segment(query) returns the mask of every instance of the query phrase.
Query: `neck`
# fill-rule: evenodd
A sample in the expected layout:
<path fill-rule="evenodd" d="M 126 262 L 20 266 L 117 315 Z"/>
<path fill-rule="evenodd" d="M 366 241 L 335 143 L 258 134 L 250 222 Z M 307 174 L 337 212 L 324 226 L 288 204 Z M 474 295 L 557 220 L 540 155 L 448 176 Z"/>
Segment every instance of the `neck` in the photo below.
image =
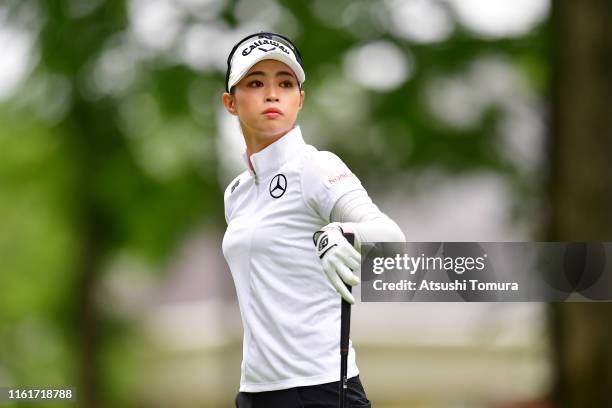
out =
<path fill-rule="evenodd" d="M 275 135 L 267 135 L 259 134 L 248 129 L 246 129 L 241 123 L 242 132 L 245 140 L 247 156 L 249 157 L 253 154 L 258 152 L 264 149 L 268 146 L 273 143 L 293 129 L 287 130 Z"/>

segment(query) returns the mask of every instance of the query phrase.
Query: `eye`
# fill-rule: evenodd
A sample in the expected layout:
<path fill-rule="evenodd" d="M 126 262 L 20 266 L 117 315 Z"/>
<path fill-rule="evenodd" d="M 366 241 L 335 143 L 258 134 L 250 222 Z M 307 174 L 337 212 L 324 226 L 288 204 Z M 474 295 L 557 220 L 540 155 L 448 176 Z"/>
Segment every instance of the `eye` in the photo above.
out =
<path fill-rule="evenodd" d="M 280 86 L 284 88 L 290 88 L 294 86 L 294 85 L 293 81 L 289 80 L 285 80 L 280 83 Z"/>
<path fill-rule="evenodd" d="M 251 88 L 254 88 L 263 86 L 263 82 L 262 82 L 258 80 L 253 80 L 249 82 L 248 82 L 247 86 Z"/>

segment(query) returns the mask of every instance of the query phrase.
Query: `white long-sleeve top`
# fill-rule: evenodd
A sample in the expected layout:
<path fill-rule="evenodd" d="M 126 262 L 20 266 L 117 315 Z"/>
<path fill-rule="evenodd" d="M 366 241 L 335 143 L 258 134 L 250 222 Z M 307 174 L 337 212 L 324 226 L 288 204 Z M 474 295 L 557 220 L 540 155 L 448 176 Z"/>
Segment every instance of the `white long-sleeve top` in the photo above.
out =
<path fill-rule="evenodd" d="M 228 226 L 222 244 L 224 255 L 229 265 L 236 288 L 244 332 L 240 387 L 242 392 L 261 392 L 337 381 L 340 367 L 339 347 L 341 299 L 324 274 L 312 240 L 313 233 L 330 222 L 332 210 L 342 197 L 352 192 L 361 191 L 367 195 L 360 181 L 336 155 L 318 150 L 304 142 L 298 126 L 291 131 L 259 152 L 244 158 L 247 169 L 229 184 L 224 195 L 225 215 Z M 338 209 L 341 218 L 353 221 L 359 239 L 364 240 L 379 237 L 387 239 L 375 232 L 382 219 L 363 215 L 362 210 Z M 353 377 L 359 373 L 355 360 L 355 350 L 350 342 L 348 362 L 348 377 Z"/>

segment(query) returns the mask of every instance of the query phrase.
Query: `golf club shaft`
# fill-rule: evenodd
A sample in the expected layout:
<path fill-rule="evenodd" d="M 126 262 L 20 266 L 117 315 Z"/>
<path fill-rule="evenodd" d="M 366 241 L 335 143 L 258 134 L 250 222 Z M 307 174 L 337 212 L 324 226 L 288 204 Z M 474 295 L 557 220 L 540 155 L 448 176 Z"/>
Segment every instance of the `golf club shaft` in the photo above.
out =
<path fill-rule="evenodd" d="M 350 322 L 351 316 L 351 304 L 346 301 L 347 300 L 342 299 L 341 304 L 341 322 L 340 345 L 341 365 L 341 369 L 339 387 L 339 408 L 346 408 L 347 376 L 347 367 L 349 348 Z M 345 233 L 344 235 L 351 245 L 354 245 L 354 234 L 350 233 Z M 346 286 L 350 293 L 353 288 L 349 285 Z"/>

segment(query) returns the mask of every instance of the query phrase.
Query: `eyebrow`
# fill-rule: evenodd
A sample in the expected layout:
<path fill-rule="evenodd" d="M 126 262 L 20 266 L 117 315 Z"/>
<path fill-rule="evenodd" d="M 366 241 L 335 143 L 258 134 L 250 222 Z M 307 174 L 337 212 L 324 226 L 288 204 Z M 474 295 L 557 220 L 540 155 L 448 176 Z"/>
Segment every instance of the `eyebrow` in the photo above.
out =
<path fill-rule="evenodd" d="M 294 77 L 294 74 L 291 73 L 286 71 L 281 71 L 276 73 L 276 76 L 289 76 Z M 260 75 L 265 76 L 266 74 L 262 71 L 255 71 L 245 76 L 245 78 L 256 75 Z"/>

